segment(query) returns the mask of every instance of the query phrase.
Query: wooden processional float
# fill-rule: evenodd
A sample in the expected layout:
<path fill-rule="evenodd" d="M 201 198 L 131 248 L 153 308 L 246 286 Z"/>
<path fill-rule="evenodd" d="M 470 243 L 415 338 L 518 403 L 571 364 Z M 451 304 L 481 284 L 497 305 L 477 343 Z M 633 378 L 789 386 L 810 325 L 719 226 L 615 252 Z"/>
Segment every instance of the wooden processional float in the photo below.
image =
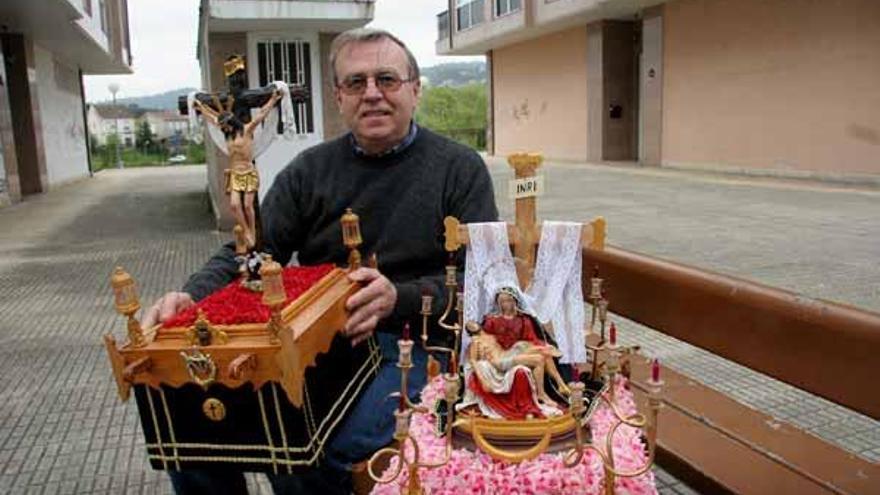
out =
<path fill-rule="evenodd" d="M 594 272 L 586 299 L 593 307 L 592 320 L 584 331 L 589 363 L 573 365 L 568 396 L 560 399 L 567 406 L 559 416 L 518 419 L 492 418 L 467 408 L 458 411 L 465 385 L 462 369 L 457 362 L 461 349 L 461 337 L 465 328 L 463 295 L 457 282 L 455 264 L 446 267 L 446 307 L 437 322 L 440 327 L 452 333 L 455 344 L 450 348 L 428 346 L 427 329 L 431 318 L 432 296 L 422 295 L 422 330 L 419 343 L 411 340 L 407 331 L 398 343 L 400 350 L 398 366 L 401 371 L 400 406 L 396 413 L 395 445 L 380 450 L 371 457 L 366 467 L 372 481 L 379 484 L 396 483 L 402 495 L 421 495 L 445 484 L 443 467 L 470 458 L 464 451 L 481 451 L 496 461 L 517 465 L 536 461 L 541 454 L 555 453 L 560 455 L 564 468 L 573 470 L 597 461 L 603 474 L 600 490 L 607 495 L 615 493 L 616 479 L 640 477 L 652 468 L 656 451 L 657 419 L 662 403 L 658 361 L 653 361 L 646 413 L 620 405 L 631 400 L 631 393 L 624 388 L 629 375 L 629 360 L 637 348 L 618 345 L 613 323 L 606 332 L 608 302 L 602 291 L 602 280 Z M 541 227 L 536 220 L 536 197 L 543 192 L 543 180 L 535 172 L 542 162 L 541 154 L 522 154 L 509 155 L 508 160 L 515 172 L 509 195 L 516 200 L 516 223 L 506 225 L 508 241 L 513 251 L 516 274 L 520 287 L 528 287 L 534 274 Z M 415 404 L 406 395 L 408 374 L 412 366 L 411 353 L 415 344 L 430 352 L 447 354 L 451 363 L 446 373 L 434 379 L 441 398 L 434 404 Z M 580 248 L 599 252 L 605 248 L 606 222 L 600 217 L 580 226 Z M 445 249 L 452 254 L 470 243 L 468 226 L 452 216 L 445 219 Z M 622 463 L 614 442 L 622 427 L 642 431 L 640 452 L 629 451 L 629 461 Z M 440 458 L 436 456 L 437 440 L 427 437 L 423 427 L 411 430 L 410 423 L 427 415 L 435 417 L 435 435 L 443 446 Z M 594 412 L 605 407 L 600 433 L 595 437 L 591 428 Z M 426 454 L 426 445 L 434 445 L 434 454 Z"/>
<path fill-rule="evenodd" d="M 261 266 L 262 294 L 239 287 L 237 281 L 200 302 L 189 319 L 176 318 L 169 324 L 142 329 L 134 314 L 141 308 L 134 279 L 121 268 L 116 268 L 111 278 L 117 311 L 127 318 L 128 341 L 119 347 L 110 333 L 104 339 L 120 398 L 125 402 L 134 390 L 151 465 L 156 469 L 179 470 L 187 468 L 233 466 L 237 469 L 289 473 L 318 461 L 323 445 L 378 368 L 380 356 L 378 346 L 372 338 L 355 348 L 339 332 L 346 322 L 345 300 L 359 288 L 346 275 L 361 264 L 357 248 L 361 242 L 357 216 L 349 211 L 342 218 L 343 241 L 350 251 L 349 267 L 291 267 L 284 269 L 269 257 Z M 228 324 L 212 323 L 201 306 L 213 297 L 224 297 L 223 292 L 250 293 L 254 305 L 268 315 L 268 320 Z M 307 276 L 315 282 L 293 294 L 285 290 L 283 278 Z M 332 360 L 333 366 L 321 365 Z"/>

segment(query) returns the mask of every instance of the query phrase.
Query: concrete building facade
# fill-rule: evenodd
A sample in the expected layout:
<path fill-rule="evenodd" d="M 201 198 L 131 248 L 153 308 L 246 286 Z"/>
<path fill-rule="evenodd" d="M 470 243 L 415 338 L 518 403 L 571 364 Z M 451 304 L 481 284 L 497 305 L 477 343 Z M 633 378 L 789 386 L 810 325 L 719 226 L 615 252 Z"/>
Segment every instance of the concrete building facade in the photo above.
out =
<path fill-rule="evenodd" d="M 84 74 L 131 73 L 131 62 L 127 0 L 6 0 L 0 4 L 0 23 L 4 28 L 0 38 L 0 161 L 0 205 L 20 201 L 23 196 L 39 193 L 67 182 L 89 175 L 88 136 L 82 78 Z"/>
<path fill-rule="evenodd" d="M 226 90 L 223 64 L 230 55 L 245 55 L 249 88 L 258 88 L 276 80 L 307 86 L 311 99 L 295 108 L 298 131 L 293 140 L 278 139 L 256 161 L 260 176 L 260 198 L 265 193 L 277 173 L 305 148 L 337 136 L 345 130 L 333 100 L 333 78 L 327 61 L 331 40 L 340 32 L 367 24 L 373 18 L 373 0 L 339 0 L 329 1 L 267 0 L 256 2 L 249 0 L 201 0 L 197 54 L 201 69 L 203 90 L 214 92 Z M 209 139 L 205 138 L 209 186 L 214 211 L 221 229 L 231 228 L 233 223 L 223 188 L 223 172 L 228 162 Z"/>
<path fill-rule="evenodd" d="M 880 37 L 880 2 L 869 0 L 736 0 L 454 0 L 438 18 L 437 52 L 441 54 L 486 54 L 488 63 L 490 97 L 488 146 L 490 153 L 502 155 L 519 150 L 539 150 L 552 158 L 597 162 L 622 160 L 649 165 L 790 175 L 874 177 L 880 174 Z"/>

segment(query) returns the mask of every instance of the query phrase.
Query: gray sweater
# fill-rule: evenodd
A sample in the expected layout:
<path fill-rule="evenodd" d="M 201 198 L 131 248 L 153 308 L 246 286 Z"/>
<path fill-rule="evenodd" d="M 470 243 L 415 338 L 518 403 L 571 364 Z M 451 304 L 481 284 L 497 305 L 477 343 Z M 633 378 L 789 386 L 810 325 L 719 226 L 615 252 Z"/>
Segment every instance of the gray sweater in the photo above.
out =
<path fill-rule="evenodd" d="M 361 254 L 376 253 L 380 271 L 394 283 L 399 298 L 391 317 L 380 324 L 380 330 L 398 332 L 405 320 L 420 328 L 420 295 L 427 289 L 435 296 L 434 311 L 439 311 L 444 303 L 443 276 L 447 255 L 443 247 L 443 219 L 450 214 L 465 222 L 484 222 L 497 220 L 492 183 L 484 162 L 474 151 L 420 127 L 415 140 L 402 150 L 382 157 L 364 157 L 355 153 L 351 136 L 347 135 L 305 150 L 280 172 L 261 205 L 264 250 L 285 266 L 295 252 L 301 265 L 328 263 L 345 265 L 348 254 L 342 243 L 340 219 L 347 207 L 359 215 L 363 242 Z M 183 289 L 198 300 L 233 280 L 238 273 L 231 242 L 213 256 L 204 267 L 190 278 Z M 462 267 L 463 256 L 458 255 L 457 264 Z"/>

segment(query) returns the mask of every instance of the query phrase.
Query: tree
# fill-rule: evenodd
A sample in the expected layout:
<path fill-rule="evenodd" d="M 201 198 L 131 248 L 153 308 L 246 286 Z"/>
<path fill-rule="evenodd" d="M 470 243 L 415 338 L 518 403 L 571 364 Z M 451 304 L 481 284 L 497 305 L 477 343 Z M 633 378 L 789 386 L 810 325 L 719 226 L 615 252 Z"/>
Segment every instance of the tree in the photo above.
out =
<path fill-rule="evenodd" d="M 119 136 L 113 132 L 107 135 L 105 146 L 104 144 L 101 149 L 101 165 L 99 169 L 111 168 L 111 167 L 115 166 L 116 160 L 116 147 L 119 142 Z"/>
<path fill-rule="evenodd" d="M 149 152 L 155 145 L 154 136 L 148 121 L 144 119 L 137 124 L 135 139 L 135 144 L 138 149 L 145 153 Z"/>
<path fill-rule="evenodd" d="M 424 87 L 416 118 L 419 124 L 439 133 L 478 149 L 485 148 L 485 132 L 487 125 L 487 106 L 488 102 L 486 87 L 482 84 L 472 84 L 456 88 L 448 87 Z"/>

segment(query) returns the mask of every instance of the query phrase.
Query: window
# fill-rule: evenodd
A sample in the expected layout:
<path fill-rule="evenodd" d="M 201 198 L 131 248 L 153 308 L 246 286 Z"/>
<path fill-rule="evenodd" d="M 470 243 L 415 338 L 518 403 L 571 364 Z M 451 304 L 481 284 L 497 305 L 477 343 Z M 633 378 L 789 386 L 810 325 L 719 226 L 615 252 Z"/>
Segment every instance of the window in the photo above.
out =
<path fill-rule="evenodd" d="M 457 30 L 462 31 L 481 23 L 485 21 L 484 10 L 484 0 L 457 0 L 456 16 L 457 18 Z"/>
<path fill-rule="evenodd" d="M 307 101 L 294 104 L 294 115 L 298 134 L 314 133 L 313 97 L 312 93 L 311 74 L 312 69 L 311 62 L 310 43 L 297 40 L 295 41 L 273 41 L 257 42 L 258 76 L 260 86 L 264 86 L 273 81 L 279 80 L 291 84 L 301 85 L 307 89 L 309 95 Z"/>
<path fill-rule="evenodd" d="M 449 37 L 449 15 L 448 11 L 444 11 L 437 16 L 438 24 L 438 40 L 445 39 Z"/>
<path fill-rule="evenodd" d="M 498 17 L 520 10 L 521 6 L 521 0 L 495 0 L 495 16 Z"/>

